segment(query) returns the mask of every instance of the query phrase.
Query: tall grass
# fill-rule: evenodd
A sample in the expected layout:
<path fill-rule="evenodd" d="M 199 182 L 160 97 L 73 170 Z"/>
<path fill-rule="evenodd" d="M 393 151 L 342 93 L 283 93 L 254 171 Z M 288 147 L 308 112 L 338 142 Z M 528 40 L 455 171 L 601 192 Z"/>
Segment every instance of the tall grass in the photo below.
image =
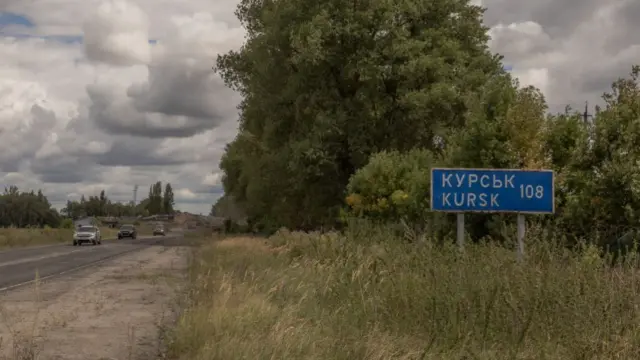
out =
<path fill-rule="evenodd" d="M 44 228 L 0 228 L 0 250 L 4 250 L 12 248 L 63 243 L 67 242 L 71 243 L 73 236 L 74 229 Z M 113 239 L 117 238 L 118 228 L 100 227 L 101 233 L 103 239 Z M 139 235 L 144 236 L 152 235 L 153 229 L 152 225 L 143 224 L 137 227 Z"/>
<path fill-rule="evenodd" d="M 59 229 L 45 228 L 41 229 L 21 228 L 0 228 L 0 250 L 11 248 L 20 247 L 70 242 L 73 236 L 73 229 Z"/>
<path fill-rule="evenodd" d="M 429 242 L 413 245 L 381 228 L 355 229 L 344 235 L 332 234 L 327 235 L 280 232 L 268 240 L 252 238 L 230 238 L 203 246 L 196 253 L 190 268 L 191 287 L 188 296 L 189 302 L 176 327 L 169 354 L 176 359 L 333 359 L 337 360 L 380 359 L 640 359 L 640 280 L 635 257 L 615 268 L 606 266 L 595 249 L 590 247 L 569 251 L 555 244 L 528 239 L 527 255 L 523 263 L 518 262 L 512 250 L 493 243 L 468 245 L 463 253 L 453 246 L 436 246 Z"/>

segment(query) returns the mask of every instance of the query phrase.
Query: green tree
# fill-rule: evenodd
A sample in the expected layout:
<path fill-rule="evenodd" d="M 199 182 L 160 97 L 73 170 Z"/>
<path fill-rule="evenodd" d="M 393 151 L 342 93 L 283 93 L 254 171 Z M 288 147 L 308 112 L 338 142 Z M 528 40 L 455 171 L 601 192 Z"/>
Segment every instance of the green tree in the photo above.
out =
<path fill-rule="evenodd" d="M 233 196 L 228 194 L 224 194 L 224 195 L 217 199 L 216 203 L 212 205 L 209 215 L 213 216 L 229 218 L 236 222 L 246 220 L 246 215 L 242 208 L 238 204 L 236 200 Z"/>
<path fill-rule="evenodd" d="M 563 206 L 559 215 L 565 229 L 578 236 L 600 232 L 602 242 L 609 242 L 619 236 L 630 227 L 640 227 L 640 167 L 640 100 L 640 87 L 638 81 L 640 77 L 640 66 L 634 66 L 629 77 L 615 81 L 610 92 L 604 94 L 605 108 L 596 112 L 592 126 L 576 125 L 575 121 L 565 120 L 556 127 L 556 142 L 550 142 L 551 149 L 561 157 L 558 147 L 567 154 L 555 161 L 562 169 L 561 185 L 563 190 Z"/>
<path fill-rule="evenodd" d="M 146 209 L 150 215 L 162 214 L 164 210 L 163 195 L 162 183 L 159 181 L 154 184 L 150 186 L 149 191 L 148 200 L 146 203 Z"/>
<path fill-rule="evenodd" d="M 229 86 L 243 94 L 239 135 L 227 148 L 220 166 L 225 174 L 225 192 L 232 194 L 255 221 L 271 228 L 283 225 L 304 229 L 333 224 L 344 199 L 346 186 L 352 174 L 367 163 L 371 154 L 384 150 L 406 151 L 418 147 L 439 153 L 451 130 L 465 126 L 469 100 L 477 98 L 488 80 L 504 75 L 499 58 L 488 51 L 486 30 L 481 21 L 482 9 L 465 1 L 438 0 L 426 6 L 417 6 L 411 1 L 367 1 L 355 3 L 324 0 L 312 4 L 299 0 L 266 1 L 242 0 L 236 13 L 249 34 L 241 51 L 232 51 L 218 58 L 217 69 Z"/>
<path fill-rule="evenodd" d="M 351 215 L 362 216 L 387 221 L 406 220 L 410 223 L 425 223 L 428 215 L 431 182 L 425 171 L 434 166 L 436 161 L 432 153 L 427 150 L 416 149 L 403 153 L 396 151 L 378 153 L 372 156 L 370 162 L 352 176 L 347 187 L 348 195 L 346 199 Z"/>
<path fill-rule="evenodd" d="M 16 186 L 9 186 L 0 197 L 0 227 L 8 227 L 13 226 L 22 228 L 25 227 L 59 227 L 62 219 L 56 209 L 52 208 L 48 200 L 41 190 L 25 192 L 20 191 Z"/>
<path fill-rule="evenodd" d="M 167 214 L 172 214 L 174 211 L 174 203 L 175 205 L 174 195 L 171 184 L 169 183 L 168 182 L 165 186 L 164 194 L 162 199 L 163 205 L 163 211 Z"/>

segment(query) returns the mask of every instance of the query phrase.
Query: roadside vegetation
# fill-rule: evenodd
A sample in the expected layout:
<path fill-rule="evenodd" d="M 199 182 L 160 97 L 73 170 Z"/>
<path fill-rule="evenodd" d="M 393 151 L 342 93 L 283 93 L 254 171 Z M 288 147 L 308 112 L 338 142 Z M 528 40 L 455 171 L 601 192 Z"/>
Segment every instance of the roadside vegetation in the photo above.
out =
<path fill-rule="evenodd" d="M 19 247 L 59 243 L 71 241 L 74 223 L 73 219 L 81 218 L 87 216 L 99 219 L 113 217 L 131 216 L 135 214 L 144 216 L 160 214 L 170 214 L 175 212 L 173 207 L 175 202 L 172 188 L 170 183 L 166 184 L 163 192 L 162 183 L 158 182 L 150 187 L 148 197 L 142 200 L 135 207 L 130 204 L 121 203 L 110 200 L 103 190 L 99 195 L 86 197 L 83 195 L 79 201 L 68 201 L 65 207 L 59 211 L 53 207 L 41 190 L 35 191 L 22 191 L 16 186 L 8 186 L 0 196 L 0 248 Z M 103 238 L 115 238 L 118 230 L 107 226 L 99 220 L 97 222 L 101 229 Z M 142 222 L 137 224 L 140 235 L 152 235 L 152 225 Z"/>
<path fill-rule="evenodd" d="M 0 250 L 4 250 L 12 248 L 43 245 L 65 243 L 71 243 L 74 231 L 72 228 L 46 228 L 0 228 Z M 106 226 L 100 226 L 101 234 L 103 239 L 117 239 L 118 228 L 110 228 Z M 139 235 L 144 236 L 152 235 L 153 229 L 153 225 L 144 223 L 137 227 Z"/>
<path fill-rule="evenodd" d="M 62 243 L 70 243 L 73 235 L 73 229 L 64 229 L 44 228 L 36 229 L 14 228 L 0 228 L 0 250 L 5 250 L 11 248 Z"/>
<path fill-rule="evenodd" d="M 482 9 L 467 2 L 446 0 L 417 4 L 411 1 L 346 2 L 286 0 L 275 2 L 241 0 L 236 14 L 248 32 L 243 48 L 218 56 L 216 69 L 228 86 L 243 94 L 237 136 L 226 148 L 221 163 L 225 196 L 212 206 L 212 214 L 228 219 L 247 218 L 243 229 L 256 236 L 204 241 L 193 259 L 188 305 L 177 326 L 171 349 L 174 359 L 626 359 L 640 357 L 637 251 L 614 259 L 623 250 L 632 250 L 640 227 L 640 67 L 633 66 L 628 77 L 612 80 L 611 89 L 589 119 L 571 108 L 551 114 L 544 96 L 536 87 L 523 87 L 503 68 L 502 57 L 489 51 L 487 30 L 482 24 Z M 515 215 L 466 215 L 467 244 L 464 254 L 454 247 L 455 217 L 430 212 L 431 167 L 554 169 L 556 214 L 547 216 L 527 216 L 526 258 L 519 264 L 513 251 Z"/>
<path fill-rule="evenodd" d="M 412 244 L 386 228 L 358 225 L 343 234 L 293 233 L 282 230 L 268 239 L 242 236 L 213 241 L 199 249 L 190 269 L 191 288 L 188 292 L 188 306 L 175 327 L 169 349 L 170 358 L 195 360 L 234 359 L 443 359 L 602 359 L 636 359 L 640 353 L 640 311 L 636 303 L 640 294 L 638 257 L 630 257 L 616 268 L 609 268 L 593 246 L 568 251 L 562 244 L 536 240 L 535 231 L 528 239 L 528 255 L 524 263 L 518 263 L 514 251 L 493 242 L 473 244 L 462 254 L 452 245 L 438 246 L 431 238 L 420 245 Z"/>

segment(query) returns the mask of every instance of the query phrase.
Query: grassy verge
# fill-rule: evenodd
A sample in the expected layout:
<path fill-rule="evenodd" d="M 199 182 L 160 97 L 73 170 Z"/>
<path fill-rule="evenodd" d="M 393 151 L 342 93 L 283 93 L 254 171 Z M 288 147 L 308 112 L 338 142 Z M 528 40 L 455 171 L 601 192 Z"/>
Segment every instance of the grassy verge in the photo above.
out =
<path fill-rule="evenodd" d="M 600 258 L 589 249 L 578 252 L 569 252 L 558 247 L 529 240 L 526 263 L 518 263 L 512 250 L 489 244 L 468 246 L 462 256 L 456 249 L 406 243 L 381 230 L 370 229 L 344 236 L 280 233 L 268 240 L 242 237 L 211 242 L 197 250 L 190 269 L 191 286 L 189 304 L 178 323 L 169 350 L 173 359 L 342 359 L 623 359 L 640 358 L 640 291 L 638 270 L 630 265 L 613 269 L 603 266 Z"/>
<path fill-rule="evenodd" d="M 37 229 L 15 228 L 0 228 L 0 250 L 12 248 L 63 243 L 72 241 L 74 229 Z M 100 227 L 103 239 L 113 239 L 117 238 L 118 228 Z M 151 225 L 142 225 L 138 227 L 139 236 L 147 236 L 152 235 L 153 230 Z"/>
<path fill-rule="evenodd" d="M 67 242 L 71 241 L 73 234 L 73 229 L 34 229 L 12 228 L 0 228 L 0 249 L 52 244 Z"/>

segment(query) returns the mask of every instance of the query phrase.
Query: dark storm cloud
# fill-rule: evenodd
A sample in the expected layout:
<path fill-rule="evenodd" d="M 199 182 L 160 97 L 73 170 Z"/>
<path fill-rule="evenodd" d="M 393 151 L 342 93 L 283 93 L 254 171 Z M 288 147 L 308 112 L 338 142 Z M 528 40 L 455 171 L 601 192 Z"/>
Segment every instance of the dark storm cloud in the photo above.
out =
<path fill-rule="evenodd" d="M 92 182 L 99 181 L 101 174 L 99 170 L 93 163 L 72 157 L 66 156 L 53 156 L 31 161 L 31 169 L 36 176 L 42 181 L 46 183 L 71 183 Z"/>
<path fill-rule="evenodd" d="M 611 83 L 620 77 L 627 77 L 632 65 L 640 62 L 640 50 L 635 48 L 637 42 L 635 34 L 640 30 L 640 24 L 637 20 L 640 15 L 640 2 L 633 0 L 614 1 L 578 0 L 557 1 L 483 0 L 483 6 L 488 8 L 484 20 L 492 29 L 492 50 L 505 55 L 505 62 L 514 67 L 514 73 L 522 74 L 531 69 L 540 69 L 548 71 L 548 78 L 539 80 L 545 84 L 545 92 L 551 111 L 561 111 L 566 104 L 582 107 L 585 101 L 602 104 L 601 95 L 610 89 Z"/>
<path fill-rule="evenodd" d="M 148 82 L 130 86 L 125 95 L 97 86 L 89 86 L 87 90 L 91 103 L 89 113 L 93 121 L 102 129 L 110 134 L 129 135 L 148 138 L 189 137 L 217 127 L 233 119 L 237 113 L 236 106 L 239 100 L 238 95 L 226 87 L 217 75 L 211 70 L 209 62 L 193 64 L 185 60 L 165 59 L 150 66 Z"/>
<path fill-rule="evenodd" d="M 235 107 L 228 101 L 234 97 L 234 93 L 226 87 L 222 81 L 212 70 L 210 66 L 196 65 L 191 65 L 186 61 L 168 60 L 149 67 L 149 83 L 131 86 L 126 94 L 132 99 L 136 109 L 142 112 L 156 112 L 174 116 L 184 116 L 199 119 L 208 119 L 210 124 L 211 128 L 218 126 L 234 112 Z"/>
<path fill-rule="evenodd" d="M 28 118 L 21 113 L 16 121 L 25 123 L 25 126 L 20 126 L 16 129 L 0 127 L 0 138 L 2 150 L 0 153 L 0 171 L 5 172 L 18 172 L 22 163 L 27 159 L 33 158 L 50 133 L 57 121 L 55 113 L 44 108 L 38 105 L 33 105 L 30 109 Z"/>
<path fill-rule="evenodd" d="M 115 101 L 115 95 L 98 87 L 89 86 L 87 91 L 92 102 L 88 113 L 92 119 L 102 130 L 115 135 L 129 135 L 147 138 L 190 137 L 211 127 L 209 122 L 205 119 L 197 119 L 180 116 L 173 116 L 155 112 L 151 113 L 138 111 L 133 105 L 130 98 L 120 102 Z"/>
<path fill-rule="evenodd" d="M 6 172 L 4 173 L 14 172 L 18 172 L 23 161 L 23 157 L 22 156 L 18 156 L 16 157 L 8 158 L 4 159 L 0 158 L 0 172 Z"/>
<path fill-rule="evenodd" d="M 184 164 L 184 160 L 177 157 L 173 159 L 170 155 L 164 156 L 155 154 L 156 145 L 143 139 L 119 139 L 113 145 L 110 150 L 103 154 L 93 156 L 93 159 L 99 164 L 105 166 L 156 166 L 179 165 Z"/>
<path fill-rule="evenodd" d="M 224 192 L 222 185 L 211 186 L 203 185 L 199 185 L 190 188 L 191 191 L 197 194 L 218 194 Z"/>

